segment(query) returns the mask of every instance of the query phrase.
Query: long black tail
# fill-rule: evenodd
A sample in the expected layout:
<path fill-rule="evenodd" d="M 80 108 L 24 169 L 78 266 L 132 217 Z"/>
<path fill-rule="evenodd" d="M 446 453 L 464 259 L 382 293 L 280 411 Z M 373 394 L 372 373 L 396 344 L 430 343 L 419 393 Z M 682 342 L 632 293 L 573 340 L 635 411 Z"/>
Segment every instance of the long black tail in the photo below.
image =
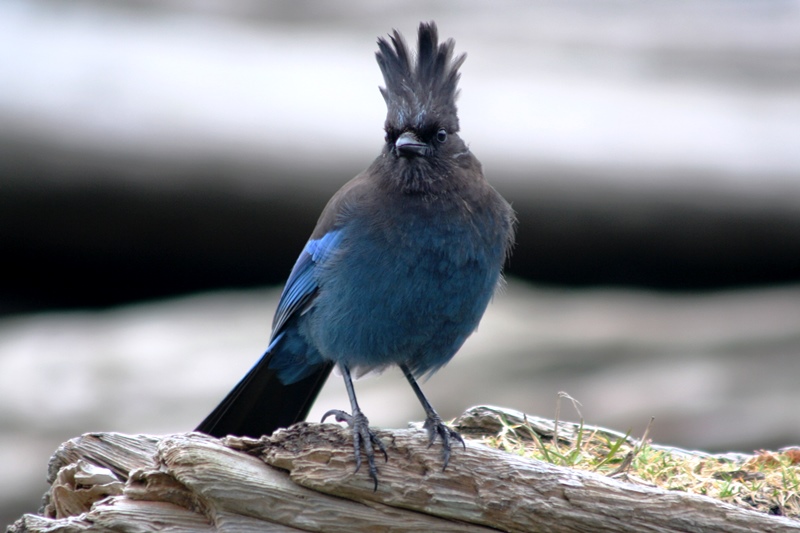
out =
<path fill-rule="evenodd" d="M 261 359 L 195 430 L 219 438 L 229 435 L 246 436 L 257 438 L 263 435 L 269 435 L 278 428 L 286 427 L 305 419 L 315 399 L 331 371 L 334 364 L 328 363 L 321 365 L 310 376 L 289 385 L 284 385 L 278 378 L 276 371 L 268 367 L 272 354 L 267 353 Z"/>

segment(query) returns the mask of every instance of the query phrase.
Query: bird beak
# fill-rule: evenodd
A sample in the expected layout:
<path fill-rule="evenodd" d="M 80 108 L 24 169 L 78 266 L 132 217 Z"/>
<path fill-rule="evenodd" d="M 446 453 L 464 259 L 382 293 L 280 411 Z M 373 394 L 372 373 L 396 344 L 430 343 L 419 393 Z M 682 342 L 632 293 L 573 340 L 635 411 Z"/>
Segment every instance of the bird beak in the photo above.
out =
<path fill-rule="evenodd" d="M 427 152 L 427 145 L 423 143 L 410 131 L 406 131 L 399 136 L 395 143 L 395 147 L 397 151 L 398 155 L 407 157 L 418 156 L 424 156 Z"/>

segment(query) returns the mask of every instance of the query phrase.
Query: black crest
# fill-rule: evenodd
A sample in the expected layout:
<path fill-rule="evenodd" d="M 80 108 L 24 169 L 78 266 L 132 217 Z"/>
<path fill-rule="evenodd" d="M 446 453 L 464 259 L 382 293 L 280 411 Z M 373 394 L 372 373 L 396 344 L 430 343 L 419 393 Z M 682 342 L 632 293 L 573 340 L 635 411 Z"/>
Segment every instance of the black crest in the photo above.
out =
<path fill-rule="evenodd" d="M 409 127 L 422 129 L 435 123 L 451 132 L 458 132 L 458 121 L 455 101 L 458 95 L 457 83 L 460 77 L 458 70 L 467 55 L 462 54 L 453 59 L 454 40 L 450 39 L 440 44 L 436 25 L 432 22 L 420 24 L 418 36 L 418 50 L 415 62 L 402 35 L 395 29 L 388 39 L 378 38 L 379 51 L 375 54 L 387 87 L 380 89 L 388 108 L 386 123 L 387 128 L 405 129 Z"/>

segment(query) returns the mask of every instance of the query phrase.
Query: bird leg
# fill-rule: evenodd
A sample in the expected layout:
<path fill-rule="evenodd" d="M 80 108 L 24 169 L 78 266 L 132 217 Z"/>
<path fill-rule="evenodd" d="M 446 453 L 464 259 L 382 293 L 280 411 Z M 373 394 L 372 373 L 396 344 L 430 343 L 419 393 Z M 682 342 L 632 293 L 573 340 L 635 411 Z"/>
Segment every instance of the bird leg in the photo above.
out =
<path fill-rule="evenodd" d="M 339 364 L 344 379 L 347 392 L 350 400 L 352 414 L 339 410 L 330 410 L 323 415 L 321 422 L 323 422 L 330 416 L 334 416 L 337 422 L 346 422 L 352 431 L 354 440 L 354 450 L 356 465 L 356 472 L 361 468 L 361 453 L 363 452 L 367 459 L 370 478 L 374 481 L 374 490 L 377 490 L 378 479 L 373 447 L 377 447 L 383 454 L 386 462 L 388 459 L 388 455 L 382 442 L 369 427 L 369 421 L 359 408 L 356 397 L 349 369 L 345 364 Z"/>
<path fill-rule="evenodd" d="M 424 395 L 408 367 L 404 364 L 399 364 L 400 367 L 415 393 L 424 409 L 426 413 L 426 420 L 423 427 L 427 430 L 429 441 L 428 448 L 435 442 L 437 436 L 442 440 L 443 472 L 449 463 L 451 448 L 451 439 L 460 442 L 465 450 L 466 447 L 465 442 L 459 433 L 445 424 Z"/>

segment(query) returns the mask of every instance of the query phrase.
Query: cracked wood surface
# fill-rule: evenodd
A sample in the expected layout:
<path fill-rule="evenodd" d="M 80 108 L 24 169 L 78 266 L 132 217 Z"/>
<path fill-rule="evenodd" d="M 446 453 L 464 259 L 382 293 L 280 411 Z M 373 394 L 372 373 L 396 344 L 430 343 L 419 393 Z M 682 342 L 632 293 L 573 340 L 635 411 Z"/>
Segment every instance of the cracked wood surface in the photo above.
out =
<path fill-rule="evenodd" d="M 220 440 L 196 433 L 159 436 L 90 433 L 64 443 L 50 460 L 48 482 L 52 484 L 41 515 L 25 515 L 8 529 L 13 532 L 148 531 L 325 531 L 404 531 L 619 532 L 800 532 L 800 522 L 741 509 L 706 497 L 627 483 L 598 474 L 559 467 L 489 448 L 468 437 L 466 449 L 455 447 L 448 470 L 442 471 L 441 449 L 436 443 L 429 448 L 424 431 L 409 429 L 378 432 L 389 453 L 389 462 L 379 461 L 379 486 L 375 492 L 365 469 L 356 473 L 349 430 L 336 425 L 302 423 L 259 440 L 231 437 Z M 471 421 L 491 425 L 491 417 L 472 416 Z"/>

